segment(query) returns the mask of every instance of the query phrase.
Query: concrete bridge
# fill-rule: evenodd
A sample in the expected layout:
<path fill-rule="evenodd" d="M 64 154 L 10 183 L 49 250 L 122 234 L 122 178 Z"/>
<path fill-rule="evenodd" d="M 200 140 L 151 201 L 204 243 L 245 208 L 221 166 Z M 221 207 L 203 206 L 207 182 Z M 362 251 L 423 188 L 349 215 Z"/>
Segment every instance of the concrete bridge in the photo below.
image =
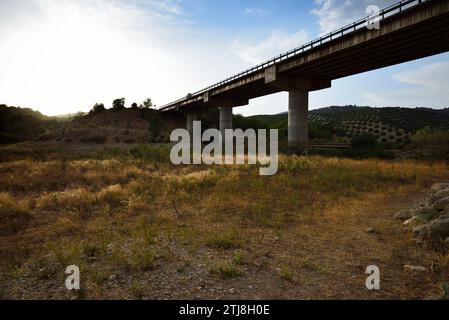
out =
<path fill-rule="evenodd" d="M 247 105 L 251 99 L 287 90 L 289 94 L 288 127 L 288 140 L 290 146 L 308 147 L 308 92 L 331 87 L 332 80 L 413 60 L 449 51 L 449 0 L 405 0 L 379 12 L 375 18 L 367 17 L 268 61 L 164 106 L 159 109 L 165 112 L 181 111 L 187 115 L 187 129 L 191 130 L 193 121 L 197 119 L 206 108 L 220 108 L 220 131 L 232 128 L 232 108 Z M 374 28 L 377 21 L 380 28 Z"/>

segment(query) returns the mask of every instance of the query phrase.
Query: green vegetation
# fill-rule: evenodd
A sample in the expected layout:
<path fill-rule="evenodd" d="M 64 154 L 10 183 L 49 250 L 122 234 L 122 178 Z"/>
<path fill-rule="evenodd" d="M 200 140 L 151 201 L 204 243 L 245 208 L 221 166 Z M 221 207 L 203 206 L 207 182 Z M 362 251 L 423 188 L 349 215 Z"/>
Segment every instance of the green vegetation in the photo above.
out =
<path fill-rule="evenodd" d="M 0 105 L 0 144 L 5 144 L 21 142 L 34 138 L 39 135 L 44 133 L 48 129 L 58 127 L 58 120 L 48 117 L 47 117 L 36 111 L 27 108 L 9 107 L 5 105 Z"/>
<path fill-rule="evenodd" d="M 310 111 L 309 116 L 309 136 L 312 141 L 317 143 L 326 142 L 350 142 L 354 136 L 370 135 L 376 138 L 377 142 L 387 146 L 399 148 L 404 146 L 410 142 L 410 136 L 419 130 L 425 127 L 434 128 L 449 129 L 449 109 L 440 110 L 421 108 L 412 109 L 406 108 L 378 108 L 351 106 L 334 106 Z M 280 139 L 287 140 L 287 131 L 288 117 L 287 112 L 275 115 L 264 115 L 254 116 L 244 119 L 237 119 L 237 124 L 243 124 L 244 128 L 250 127 L 265 128 L 276 128 L 280 130 Z"/>
<path fill-rule="evenodd" d="M 436 128 L 426 127 L 419 130 L 411 137 L 412 144 L 416 145 L 429 144 L 449 144 L 449 128 Z"/>

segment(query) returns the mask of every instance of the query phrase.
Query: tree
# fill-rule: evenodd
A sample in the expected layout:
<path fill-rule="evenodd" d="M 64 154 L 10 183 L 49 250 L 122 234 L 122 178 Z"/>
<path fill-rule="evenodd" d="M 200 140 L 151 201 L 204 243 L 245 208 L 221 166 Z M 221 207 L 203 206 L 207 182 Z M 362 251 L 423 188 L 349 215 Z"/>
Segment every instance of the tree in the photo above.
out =
<path fill-rule="evenodd" d="M 92 107 L 92 108 L 90 112 L 92 113 L 96 113 L 101 112 L 105 110 L 105 108 L 104 104 L 100 103 L 101 104 L 97 103 Z"/>
<path fill-rule="evenodd" d="M 140 106 L 141 109 L 151 109 L 153 107 L 153 103 L 151 99 L 150 98 L 146 98 L 148 99 L 144 100 Z"/>
<path fill-rule="evenodd" d="M 134 102 L 131 106 L 132 110 L 133 109 L 139 108 L 138 107 L 137 103 Z"/>
<path fill-rule="evenodd" d="M 351 144 L 353 148 L 358 149 L 369 148 L 373 148 L 377 146 L 377 138 L 369 134 L 361 134 L 363 135 L 356 136 L 352 138 Z"/>
<path fill-rule="evenodd" d="M 121 98 L 119 99 L 115 99 L 112 104 L 112 109 L 115 110 L 120 110 L 125 108 L 125 98 Z"/>
<path fill-rule="evenodd" d="M 84 115 L 84 113 L 82 112 L 77 112 L 74 116 L 74 120 L 77 120 L 83 117 Z"/>

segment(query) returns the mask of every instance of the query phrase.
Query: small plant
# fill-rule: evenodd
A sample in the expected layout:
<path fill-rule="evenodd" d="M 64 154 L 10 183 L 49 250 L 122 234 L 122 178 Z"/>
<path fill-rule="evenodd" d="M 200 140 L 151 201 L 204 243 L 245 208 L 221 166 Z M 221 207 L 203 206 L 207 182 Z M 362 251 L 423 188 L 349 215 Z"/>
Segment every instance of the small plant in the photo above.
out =
<path fill-rule="evenodd" d="M 85 256 L 90 258 L 97 257 L 104 253 L 104 251 L 105 251 L 103 247 L 94 243 L 87 243 L 83 245 L 83 252 L 85 255 Z"/>
<path fill-rule="evenodd" d="M 152 270 L 155 266 L 156 258 L 156 254 L 154 250 L 150 246 L 143 244 L 136 244 L 132 250 L 130 254 L 126 259 L 127 265 L 129 267 L 133 270 L 136 270 L 140 272 Z"/>
<path fill-rule="evenodd" d="M 221 262 L 217 264 L 211 269 L 211 272 L 220 276 L 221 278 L 225 279 L 229 279 L 239 277 L 241 274 L 241 272 L 238 267 L 237 267 L 230 263 L 226 262 Z"/>
<path fill-rule="evenodd" d="M 228 250 L 233 249 L 238 247 L 238 243 L 237 245 L 235 238 L 231 235 L 221 234 L 220 235 L 216 235 L 210 238 L 208 242 L 209 246 L 217 249 Z"/>
<path fill-rule="evenodd" d="M 285 265 L 281 267 L 280 277 L 285 280 L 289 281 L 293 281 L 294 275 L 293 271 L 287 266 L 286 267 Z"/>
<path fill-rule="evenodd" d="M 234 263 L 237 265 L 241 265 L 245 264 L 245 255 L 243 251 L 240 250 L 236 252 L 234 256 Z"/>
<path fill-rule="evenodd" d="M 145 286 L 140 283 L 136 281 L 135 280 L 132 284 L 130 289 L 132 294 L 134 298 L 138 299 L 142 299 L 145 295 L 147 290 L 146 290 Z"/>

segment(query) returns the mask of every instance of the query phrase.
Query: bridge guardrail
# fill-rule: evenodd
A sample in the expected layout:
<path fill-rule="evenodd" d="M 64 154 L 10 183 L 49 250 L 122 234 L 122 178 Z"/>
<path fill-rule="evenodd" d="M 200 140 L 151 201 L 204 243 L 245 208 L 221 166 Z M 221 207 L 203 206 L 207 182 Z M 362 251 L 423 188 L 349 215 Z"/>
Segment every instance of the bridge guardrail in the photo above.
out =
<path fill-rule="evenodd" d="M 315 48 L 329 41 L 334 40 L 349 34 L 367 26 L 369 20 L 373 19 L 377 22 L 385 19 L 400 13 L 404 10 L 414 7 L 430 0 L 403 0 L 374 14 L 365 17 L 343 27 L 337 30 L 320 37 L 305 44 L 262 63 L 205 88 L 191 94 L 190 98 L 197 96 L 240 78 L 240 77 L 249 75 L 257 71 L 262 70 L 297 55 L 297 54 L 306 52 Z M 186 99 L 185 97 L 159 108 L 159 109 L 163 109 L 174 104 L 176 104 Z"/>

